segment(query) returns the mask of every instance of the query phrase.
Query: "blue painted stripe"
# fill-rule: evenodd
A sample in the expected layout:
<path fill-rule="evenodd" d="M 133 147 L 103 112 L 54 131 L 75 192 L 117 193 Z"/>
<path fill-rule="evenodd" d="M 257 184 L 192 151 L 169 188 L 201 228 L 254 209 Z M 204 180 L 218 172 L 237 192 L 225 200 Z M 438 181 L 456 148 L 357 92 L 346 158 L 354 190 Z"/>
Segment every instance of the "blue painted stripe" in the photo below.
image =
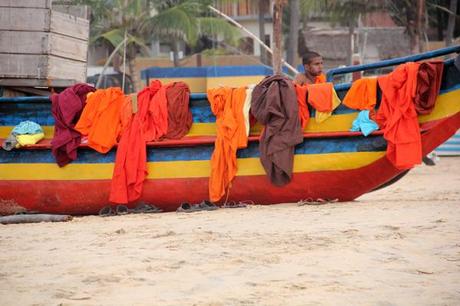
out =
<path fill-rule="evenodd" d="M 358 71 L 363 71 L 386 67 L 393 66 L 408 62 L 412 62 L 424 60 L 457 52 L 460 52 L 460 45 L 456 45 L 458 46 L 454 46 L 440 49 L 418 54 L 403 57 L 385 60 L 373 63 L 358 65 L 349 66 L 341 68 L 330 69 L 327 73 L 327 80 L 332 82 L 334 75 L 350 73 Z"/>
<path fill-rule="evenodd" d="M 376 151 L 371 145 L 374 140 L 382 137 L 378 136 L 376 137 L 356 137 L 329 139 L 306 139 L 303 143 L 296 146 L 295 154 L 322 154 L 342 152 Z M 179 161 L 202 160 L 210 160 L 212 153 L 214 149 L 214 145 L 203 145 L 199 146 L 171 148 L 165 147 L 166 148 L 149 147 L 147 151 L 147 157 L 148 161 Z M 0 163 L 54 163 L 55 159 L 50 150 L 16 150 L 10 151 L 0 150 Z M 115 148 L 106 154 L 101 154 L 91 149 L 80 149 L 78 152 L 78 159 L 73 163 L 109 163 L 114 162 L 116 153 Z M 242 149 L 237 152 L 237 157 L 242 158 L 248 158 L 259 157 L 259 144 L 252 141 L 246 149 Z"/>
<path fill-rule="evenodd" d="M 200 78 L 218 77 L 241 76 L 264 76 L 273 74 L 273 70 L 272 67 L 261 65 L 250 65 L 246 66 L 214 66 L 192 67 L 151 67 L 141 71 L 141 79 L 170 78 L 189 78 L 193 77 Z M 287 73 L 288 69 L 283 66 L 283 72 Z"/>

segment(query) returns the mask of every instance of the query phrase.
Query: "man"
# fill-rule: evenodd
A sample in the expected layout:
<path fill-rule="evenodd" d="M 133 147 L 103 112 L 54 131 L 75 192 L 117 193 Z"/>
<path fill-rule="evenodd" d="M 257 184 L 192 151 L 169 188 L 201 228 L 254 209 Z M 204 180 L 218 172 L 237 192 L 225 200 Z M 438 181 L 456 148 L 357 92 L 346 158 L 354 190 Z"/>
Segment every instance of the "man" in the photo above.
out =
<path fill-rule="evenodd" d="M 304 67 L 305 73 L 301 73 L 297 74 L 294 80 L 294 83 L 300 85 L 320 83 L 326 82 L 326 78 L 323 72 L 323 60 L 322 56 L 318 53 L 313 51 L 308 51 L 303 55 L 302 62 Z"/>

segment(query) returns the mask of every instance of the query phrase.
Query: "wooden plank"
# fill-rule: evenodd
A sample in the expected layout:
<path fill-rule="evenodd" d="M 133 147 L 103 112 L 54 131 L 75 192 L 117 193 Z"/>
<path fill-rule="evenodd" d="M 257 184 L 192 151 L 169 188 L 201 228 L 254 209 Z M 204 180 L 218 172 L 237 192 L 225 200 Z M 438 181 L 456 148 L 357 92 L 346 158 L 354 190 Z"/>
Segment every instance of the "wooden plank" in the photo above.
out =
<path fill-rule="evenodd" d="M 0 0 L 0 7 L 14 7 L 33 8 L 51 8 L 51 0 Z"/>
<path fill-rule="evenodd" d="M 83 40 L 78 39 L 54 33 L 50 33 L 50 44 L 49 46 L 50 50 L 50 54 L 70 59 L 81 61 L 86 63 L 87 59 L 88 46 L 88 42 Z"/>
<path fill-rule="evenodd" d="M 59 12 L 55 11 L 51 11 L 51 18 L 50 31 L 56 33 L 66 35 L 84 40 L 89 40 L 89 21 L 85 19 L 73 16 Z"/>
<path fill-rule="evenodd" d="M 49 51 L 49 33 L 45 32 L 15 31 L 0 31 L 0 41 L 2 42 L 0 45 L 0 53 L 32 54 L 47 54 Z"/>
<path fill-rule="evenodd" d="M 89 22 L 88 20 L 48 9 L 34 8 L 14 8 L 6 7 L 0 9 L 0 30 L 27 31 L 52 32 L 65 35 L 87 41 L 89 38 Z"/>
<path fill-rule="evenodd" d="M 47 55 L 35 55 L 13 54 L 0 54 L 0 78 L 35 78 L 39 79 L 42 78 L 46 79 L 48 70 L 47 61 Z"/>
<path fill-rule="evenodd" d="M 73 85 L 77 83 L 77 80 L 54 79 L 37 79 L 15 78 L 0 78 L 0 86 L 11 87 L 11 86 L 32 87 L 68 87 Z"/>
<path fill-rule="evenodd" d="M 9 7 L 5 8 L 0 8 L 0 30 L 6 30 L 29 31 L 49 31 L 50 27 L 50 20 L 51 10 L 47 9 L 33 8 L 14 8 Z"/>
<path fill-rule="evenodd" d="M 59 4 L 53 4 L 53 8 L 52 6 L 53 11 L 57 11 L 74 16 L 85 19 L 89 19 L 90 17 L 90 12 L 88 6 L 84 5 L 79 5 Z"/>
<path fill-rule="evenodd" d="M 0 54 L 0 78 L 25 78 L 48 79 L 68 79 L 83 82 L 86 80 L 86 63 L 62 58 L 54 56 L 46 55 L 11 54 Z"/>
<path fill-rule="evenodd" d="M 49 56 L 48 67 L 48 78 L 53 79 L 71 79 L 75 80 L 79 82 L 86 82 L 86 63 L 84 62 L 75 61 L 58 57 L 53 56 Z"/>
<path fill-rule="evenodd" d="M 0 31 L 0 53 L 21 54 L 45 54 L 54 55 L 70 59 L 86 62 L 88 45 L 86 41 L 59 34 L 46 32 L 7 31 Z"/>

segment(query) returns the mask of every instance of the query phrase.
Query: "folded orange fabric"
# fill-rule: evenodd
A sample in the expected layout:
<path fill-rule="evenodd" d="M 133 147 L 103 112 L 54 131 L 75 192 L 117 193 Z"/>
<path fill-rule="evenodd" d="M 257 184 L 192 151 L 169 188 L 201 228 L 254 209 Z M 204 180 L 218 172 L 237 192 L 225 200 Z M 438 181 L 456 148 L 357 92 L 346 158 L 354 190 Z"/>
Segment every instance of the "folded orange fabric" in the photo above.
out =
<path fill-rule="evenodd" d="M 299 107 L 299 117 L 302 128 L 303 130 L 307 127 L 310 117 L 308 106 L 306 101 L 307 97 L 308 86 L 306 85 L 299 85 L 295 84 L 295 89 L 297 98 L 297 102 Z"/>
<path fill-rule="evenodd" d="M 99 89 L 87 97 L 86 104 L 80 118 L 75 127 L 82 135 L 88 136 L 88 146 L 101 153 L 107 153 L 116 143 L 123 130 L 131 119 L 132 115 L 131 103 L 125 97 L 120 88 L 113 87 L 106 89 Z"/>
<path fill-rule="evenodd" d="M 225 194 L 237 172 L 237 163 L 236 154 L 237 148 L 247 147 L 247 140 L 243 108 L 246 95 L 246 88 L 242 87 L 236 89 L 228 87 L 218 87 L 220 88 L 210 89 L 207 92 L 208 98 L 212 111 L 216 117 L 216 123 L 217 133 L 214 151 L 211 158 L 211 172 L 209 182 L 209 192 L 210 200 L 214 202 L 219 201 Z"/>
<path fill-rule="evenodd" d="M 308 89 L 308 101 L 317 111 L 324 112 L 332 112 L 333 84 L 331 83 L 322 83 L 320 84 L 311 84 L 307 85 Z"/>
<path fill-rule="evenodd" d="M 419 63 L 410 62 L 399 66 L 389 74 L 378 78 L 378 83 L 382 91 L 382 99 L 381 104 L 376 115 L 376 121 L 384 132 L 384 137 L 387 141 L 387 157 L 397 169 L 407 169 L 411 168 L 416 164 L 421 164 L 422 158 L 421 137 L 417 114 L 415 109 L 414 100 L 416 92 Z"/>
<path fill-rule="evenodd" d="M 377 78 L 363 78 L 357 80 L 353 82 L 351 87 L 348 91 L 343 101 L 343 104 L 350 108 L 360 110 L 368 110 L 373 109 L 376 103 L 377 93 Z"/>

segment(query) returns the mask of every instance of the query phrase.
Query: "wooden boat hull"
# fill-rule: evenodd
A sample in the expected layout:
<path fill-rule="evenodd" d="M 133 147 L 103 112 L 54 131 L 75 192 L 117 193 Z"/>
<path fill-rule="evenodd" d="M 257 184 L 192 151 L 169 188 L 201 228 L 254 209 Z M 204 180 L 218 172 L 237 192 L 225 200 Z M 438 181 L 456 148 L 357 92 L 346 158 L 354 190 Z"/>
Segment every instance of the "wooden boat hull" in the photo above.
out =
<path fill-rule="evenodd" d="M 228 200 L 249 200 L 259 204 L 294 202 L 304 199 L 328 198 L 347 202 L 387 183 L 404 172 L 395 168 L 385 157 L 386 144 L 380 131 L 368 137 L 348 131 L 357 112 L 341 108 L 321 126 L 313 121 L 305 132 L 304 142 L 296 147 L 294 162 L 294 173 L 292 181 L 284 187 L 277 187 L 270 183 L 259 160 L 258 137 L 259 126 L 253 129 L 248 148 L 238 151 L 238 172 L 228 195 Z M 97 213 L 101 208 L 109 204 L 108 200 L 116 149 L 104 155 L 84 146 L 79 149 L 78 159 L 65 167 L 58 168 L 50 151 L 51 123 L 48 105 L 15 105 L 0 107 L 0 138 L 5 138 L 5 132 L 10 130 L 14 122 L 31 119 L 44 126 L 48 139 L 34 147 L 9 152 L 0 150 L 0 214 L 11 214 L 22 211 L 81 215 Z M 147 148 L 149 174 L 144 184 L 143 195 L 139 201 L 156 205 L 166 211 L 175 210 L 183 202 L 197 203 L 208 198 L 208 184 L 215 126 L 206 101 L 192 102 L 192 111 L 194 115 L 194 124 L 188 136 L 182 140 L 150 143 Z M 422 152 L 426 155 L 449 138 L 460 128 L 460 81 L 451 82 L 448 71 L 441 93 L 438 97 L 435 108 L 431 114 L 419 117 L 422 133 Z M 128 204 L 133 208 L 138 202 Z M 345 92 L 338 92 L 342 97 Z"/>

